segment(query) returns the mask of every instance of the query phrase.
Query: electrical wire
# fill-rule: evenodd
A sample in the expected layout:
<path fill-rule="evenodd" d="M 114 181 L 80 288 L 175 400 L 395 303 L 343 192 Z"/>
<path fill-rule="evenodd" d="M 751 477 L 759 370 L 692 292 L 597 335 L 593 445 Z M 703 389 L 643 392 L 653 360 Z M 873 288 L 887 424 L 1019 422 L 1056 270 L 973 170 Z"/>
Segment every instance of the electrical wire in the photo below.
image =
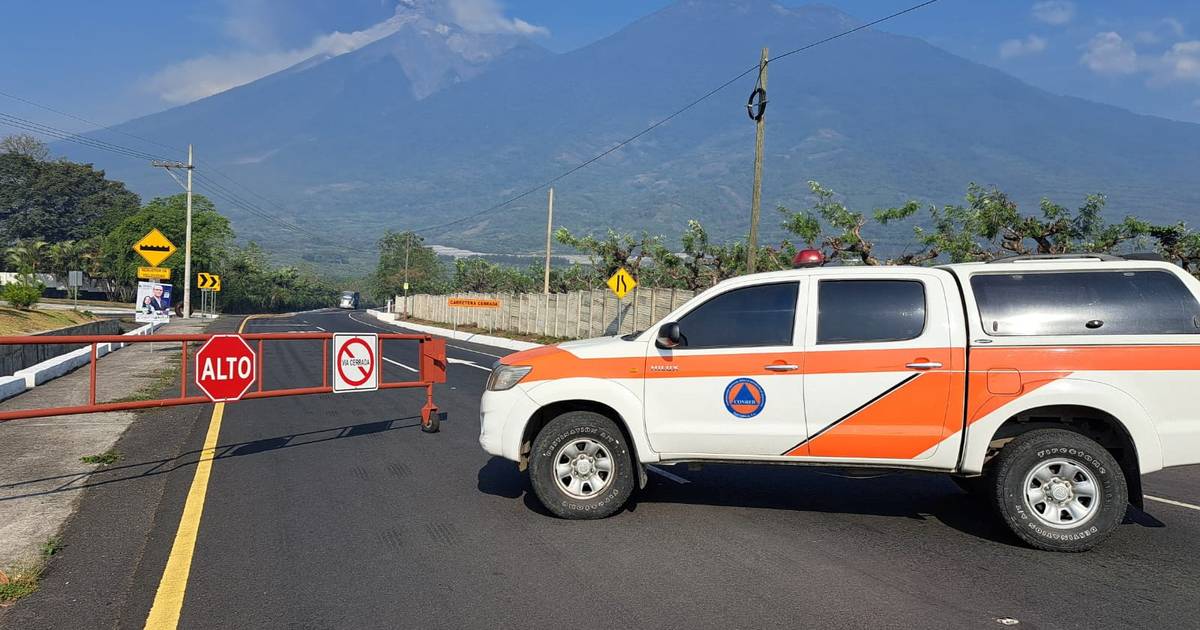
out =
<path fill-rule="evenodd" d="M 749 68 L 661 119 L 615 145 L 548 180 L 481 211 L 443 223 L 412 230 L 417 233 L 436 231 L 459 224 L 500 209 L 536 192 L 546 188 L 601 159 L 654 130 L 723 90 L 742 78 L 758 69 L 757 63 Z M 933 4 L 940 0 L 926 0 L 926 1 L 850 29 L 786 52 L 768 59 L 768 63 L 811 49 Z"/>
<path fill-rule="evenodd" d="M 138 160 L 179 162 L 176 160 L 107 142 L 26 119 L 0 111 L 0 124 L 74 143 L 91 148 L 116 154 Z M 334 244 L 325 237 L 293 223 L 272 215 L 211 179 L 205 178 L 202 174 L 194 172 L 194 183 L 203 183 L 210 194 L 227 202 L 232 206 L 279 225 L 290 231 L 304 234 L 323 243 Z M 47 107 L 49 111 L 70 116 Z M 89 122 L 85 119 L 72 116 L 80 121 Z M 22 102 L 33 103 L 24 99 L 16 98 Z M 228 176 L 224 175 L 228 180 L 237 182 Z M 254 193 L 257 197 L 266 198 Z"/>

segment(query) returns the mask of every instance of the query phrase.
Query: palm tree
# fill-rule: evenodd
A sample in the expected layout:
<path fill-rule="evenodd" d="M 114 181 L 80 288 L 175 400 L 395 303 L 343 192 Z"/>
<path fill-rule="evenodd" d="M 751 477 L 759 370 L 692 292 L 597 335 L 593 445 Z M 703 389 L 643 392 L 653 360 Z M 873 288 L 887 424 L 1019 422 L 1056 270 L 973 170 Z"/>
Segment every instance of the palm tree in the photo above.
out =
<path fill-rule="evenodd" d="M 19 240 L 7 250 L 7 263 L 17 271 L 28 273 L 36 273 L 40 264 L 44 266 L 47 256 L 47 242 L 39 240 Z"/>

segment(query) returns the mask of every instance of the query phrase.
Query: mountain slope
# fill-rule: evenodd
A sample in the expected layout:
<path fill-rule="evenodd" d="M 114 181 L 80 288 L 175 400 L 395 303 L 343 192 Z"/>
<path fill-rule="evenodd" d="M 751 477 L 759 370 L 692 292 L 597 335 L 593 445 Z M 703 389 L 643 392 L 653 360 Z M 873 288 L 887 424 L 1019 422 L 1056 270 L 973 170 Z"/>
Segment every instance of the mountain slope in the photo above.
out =
<path fill-rule="evenodd" d="M 288 218 L 320 230 L 336 243 L 352 243 L 358 260 L 366 260 L 377 232 L 430 225 L 472 214 L 576 165 L 755 64 L 760 45 L 776 54 L 844 30 L 855 20 L 825 5 L 788 8 L 766 0 L 682 0 L 598 42 L 567 54 L 552 55 L 524 40 L 508 39 L 477 68 L 417 62 L 415 68 L 450 68 L 432 91 L 422 88 L 412 60 L 429 30 L 404 30 L 353 53 L 276 75 L 214 97 L 121 126 L 121 131 L 182 142 L 194 137 L 199 155 L 291 208 Z M 1091 102 L 1053 95 L 912 38 L 868 30 L 771 63 L 764 183 L 765 237 L 780 237 L 773 205 L 806 206 L 806 180 L 821 180 L 859 207 L 892 204 L 913 196 L 937 204 L 958 202 L 969 181 L 999 185 L 1029 207 L 1044 195 L 1071 205 L 1090 192 L 1107 192 L 1115 213 L 1135 213 L 1157 221 L 1197 217 L 1200 126 L 1143 116 Z M 675 235 L 694 216 L 725 238 L 746 231 L 754 130 L 743 109 L 754 75 L 749 76 L 651 133 L 556 185 L 556 223 L 578 229 L 620 228 Z M 485 251 L 533 250 L 538 244 L 545 198 L 540 192 L 493 213 L 429 235 L 432 242 Z M 239 233 L 278 247 L 299 244 L 300 239 L 235 214 Z M 167 187 L 140 171 L 111 164 L 110 172 L 144 191 Z M 892 245 L 904 246 L 908 234 L 897 234 Z M 431 58 L 455 57 L 439 48 Z"/>

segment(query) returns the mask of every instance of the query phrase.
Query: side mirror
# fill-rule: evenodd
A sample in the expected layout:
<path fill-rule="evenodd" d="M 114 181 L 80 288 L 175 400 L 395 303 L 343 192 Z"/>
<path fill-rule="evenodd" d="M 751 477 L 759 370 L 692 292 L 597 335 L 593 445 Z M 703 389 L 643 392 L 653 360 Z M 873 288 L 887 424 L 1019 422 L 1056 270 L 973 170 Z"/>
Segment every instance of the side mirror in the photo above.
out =
<path fill-rule="evenodd" d="M 670 322 L 660 326 L 657 334 L 656 341 L 657 348 L 668 349 L 678 346 L 682 341 L 682 336 L 678 322 Z"/>

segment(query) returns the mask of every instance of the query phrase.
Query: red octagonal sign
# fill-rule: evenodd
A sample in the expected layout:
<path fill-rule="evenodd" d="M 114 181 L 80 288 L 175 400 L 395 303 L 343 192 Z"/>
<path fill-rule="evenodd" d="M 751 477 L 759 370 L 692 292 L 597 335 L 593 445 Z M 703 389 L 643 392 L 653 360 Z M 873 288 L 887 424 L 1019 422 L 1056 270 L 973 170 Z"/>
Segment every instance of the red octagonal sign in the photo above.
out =
<path fill-rule="evenodd" d="M 257 368 L 256 353 L 239 335 L 214 335 L 200 349 L 196 355 L 195 383 L 213 402 L 227 402 L 239 400 L 255 381 Z"/>

